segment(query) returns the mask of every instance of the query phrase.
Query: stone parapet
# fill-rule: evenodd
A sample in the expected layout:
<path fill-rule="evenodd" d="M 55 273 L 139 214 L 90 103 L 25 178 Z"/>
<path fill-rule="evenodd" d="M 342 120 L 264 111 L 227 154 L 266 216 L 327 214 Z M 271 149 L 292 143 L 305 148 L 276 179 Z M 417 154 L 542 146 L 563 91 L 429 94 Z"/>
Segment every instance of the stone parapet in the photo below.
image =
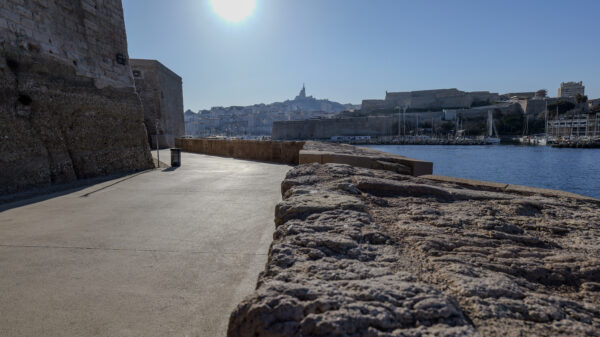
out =
<path fill-rule="evenodd" d="M 299 164 L 322 163 L 333 163 L 346 164 L 358 167 L 385 170 L 416 176 L 433 174 L 433 162 L 422 161 L 366 148 L 357 147 L 345 144 L 326 143 L 307 141 L 300 153 Z"/>
<path fill-rule="evenodd" d="M 432 174 L 433 166 L 431 162 L 417 160 L 370 149 L 344 144 L 326 143 L 309 141 L 305 142 L 299 141 L 268 141 L 213 139 L 208 138 L 192 139 L 182 138 L 176 140 L 176 146 L 184 151 L 212 155 L 231 157 L 241 159 L 256 160 L 294 165 L 316 163 L 338 163 L 367 168 L 392 171 L 398 173 L 416 176 Z"/>
<path fill-rule="evenodd" d="M 176 146 L 180 148 L 184 151 L 203 154 L 230 157 L 240 159 L 263 161 L 292 165 L 297 165 L 299 162 L 299 151 L 304 146 L 304 142 L 298 142 L 288 141 L 284 142 L 274 141 L 238 140 L 214 139 L 205 138 L 199 139 L 188 139 L 184 138 L 175 140 Z"/>
<path fill-rule="evenodd" d="M 228 337 L 339 336 L 594 336 L 600 328 L 600 221 L 599 201 L 586 200 L 570 195 L 549 195 L 538 189 L 519 191 L 508 189 L 507 185 L 431 176 L 427 179 L 340 164 L 314 164 L 297 166 L 288 173 L 281 186 L 283 199 L 275 209 L 275 231 L 264 271 L 260 274 L 255 292 L 240 303 L 230 316 Z"/>

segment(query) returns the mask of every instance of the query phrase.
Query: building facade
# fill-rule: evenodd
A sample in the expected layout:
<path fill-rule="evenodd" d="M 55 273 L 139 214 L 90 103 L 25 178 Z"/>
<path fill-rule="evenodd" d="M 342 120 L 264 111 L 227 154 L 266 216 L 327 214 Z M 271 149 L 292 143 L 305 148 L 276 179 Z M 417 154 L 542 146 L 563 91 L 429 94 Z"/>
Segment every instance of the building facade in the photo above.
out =
<path fill-rule="evenodd" d="M 151 148 L 156 148 L 157 144 L 159 148 L 175 147 L 175 138 L 181 137 L 185 135 L 185 127 L 183 105 L 182 78 L 159 62 L 155 60 L 132 59 L 131 62 L 132 71 L 136 87 L 141 99 L 144 113 L 144 122 L 147 131 L 149 144 Z"/>
<path fill-rule="evenodd" d="M 558 90 L 558 97 L 575 97 L 577 94 L 584 95 L 585 91 L 585 86 L 583 86 L 582 81 L 578 82 L 562 82 L 559 89 Z"/>
<path fill-rule="evenodd" d="M 574 137 L 587 137 L 596 138 L 600 137 L 600 113 L 594 114 L 587 114 L 565 115 L 559 118 L 553 119 L 548 121 L 548 136 L 567 138 Z"/>

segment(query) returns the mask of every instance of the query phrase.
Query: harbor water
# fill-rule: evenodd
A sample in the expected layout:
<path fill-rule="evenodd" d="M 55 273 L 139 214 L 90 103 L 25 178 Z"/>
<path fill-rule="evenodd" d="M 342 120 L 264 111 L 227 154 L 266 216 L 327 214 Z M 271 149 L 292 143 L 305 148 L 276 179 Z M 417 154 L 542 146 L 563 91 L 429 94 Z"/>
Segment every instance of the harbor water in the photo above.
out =
<path fill-rule="evenodd" d="M 505 183 L 561 190 L 567 191 L 600 199 L 600 149 L 555 148 L 539 146 L 494 145 L 486 146 L 428 145 L 363 145 L 383 152 L 434 162 L 434 174 L 448 176 Z"/>

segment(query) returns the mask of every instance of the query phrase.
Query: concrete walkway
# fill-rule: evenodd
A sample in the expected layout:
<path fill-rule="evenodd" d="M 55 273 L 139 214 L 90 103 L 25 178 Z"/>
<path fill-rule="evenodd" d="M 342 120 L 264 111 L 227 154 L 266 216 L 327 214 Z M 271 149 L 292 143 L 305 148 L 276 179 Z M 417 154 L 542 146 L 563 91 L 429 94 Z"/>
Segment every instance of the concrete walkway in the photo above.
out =
<path fill-rule="evenodd" d="M 274 206 L 280 199 L 280 184 L 289 166 L 183 153 L 183 166 L 177 169 L 157 170 L 124 177 L 24 206 L 0 205 L 0 336 L 224 336 L 230 312 L 244 297 L 252 292 L 259 272 L 263 270 L 273 230 Z M 168 157 L 164 151 L 160 160 L 167 162 Z"/>

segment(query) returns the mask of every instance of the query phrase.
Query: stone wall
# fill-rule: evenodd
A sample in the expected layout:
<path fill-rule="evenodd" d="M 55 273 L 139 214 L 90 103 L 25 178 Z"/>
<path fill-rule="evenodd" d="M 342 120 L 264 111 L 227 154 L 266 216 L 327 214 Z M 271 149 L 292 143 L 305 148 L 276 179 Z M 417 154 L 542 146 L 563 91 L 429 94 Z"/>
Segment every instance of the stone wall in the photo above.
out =
<path fill-rule="evenodd" d="M 346 144 L 328 143 L 307 141 L 300 152 L 299 160 L 299 164 L 306 164 L 317 163 L 324 164 L 329 163 L 346 164 L 358 167 L 390 171 L 403 174 L 416 176 L 429 175 L 433 174 L 433 163 L 391 154 L 368 148 L 359 147 Z"/>
<path fill-rule="evenodd" d="M 439 110 L 449 108 L 468 108 L 472 106 L 476 103 L 480 105 L 486 103 L 493 103 L 499 99 L 498 93 L 491 93 L 487 91 L 465 92 L 453 88 L 451 89 L 441 89 L 405 92 L 386 92 L 385 100 L 364 100 L 361 109 L 364 112 L 369 112 L 380 109 L 388 109 L 401 108 L 406 106 L 412 109 L 424 109 Z"/>
<path fill-rule="evenodd" d="M 236 158 L 239 159 L 254 160 L 279 163 L 293 165 L 299 164 L 299 153 L 305 142 L 258 141 L 248 140 L 203 139 L 202 139 L 176 139 L 176 146 L 187 152 Z"/>
<path fill-rule="evenodd" d="M 365 99 L 367 100 L 363 100 L 361 106 L 361 110 L 366 111 L 371 111 L 380 109 L 384 109 L 388 108 L 388 105 L 385 100 L 377 99 Z"/>
<path fill-rule="evenodd" d="M 432 177 L 428 179 L 337 164 L 299 165 L 287 173 L 281 187 L 283 200 L 275 207 L 275 231 L 264 271 L 259 276 L 255 292 L 242 301 L 230 316 L 228 337 L 277 336 L 478 336 L 493 337 L 516 336 L 595 336 L 600 328 L 600 254 L 599 201 L 579 196 L 529 188 L 511 188 L 498 184 Z"/>
<path fill-rule="evenodd" d="M 546 100 L 542 99 L 520 99 L 519 101 L 519 105 L 520 105 L 524 113 L 529 115 L 536 116 L 541 113 L 542 113 L 546 112 L 547 104 Z"/>
<path fill-rule="evenodd" d="M 404 174 L 417 176 L 422 175 L 431 175 L 433 171 L 433 163 L 391 154 L 371 149 L 358 147 L 346 144 L 327 143 L 308 141 L 262 141 L 214 139 L 207 138 L 193 139 L 176 139 L 176 145 L 184 151 L 188 152 L 229 157 L 240 159 L 255 160 L 287 164 L 293 165 L 315 163 L 332 163 L 349 164 L 354 166 L 382 170 L 386 170 Z"/>
<path fill-rule="evenodd" d="M 182 78 L 156 60 L 151 60 L 131 59 L 131 65 L 135 81 L 136 88 L 141 98 L 144 111 L 144 121 L 147 131 L 151 148 L 155 148 L 157 139 L 160 148 L 175 146 L 175 138 L 182 137 L 185 133 L 185 127 L 183 107 Z M 156 121 L 159 120 L 158 133 L 156 127 Z"/>
<path fill-rule="evenodd" d="M 141 105 L 128 64 L 127 44 L 121 2 L 117 0 L 59 0 L 55 1 L 3 0 L 0 4 L 0 172 L 0 194 L 12 193 L 32 187 L 64 182 L 122 171 L 142 170 L 153 166 L 142 121 Z"/>
<path fill-rule="evenodd" d="M 273 123 L 272 139 L 277 140 L 286 140 L 297 139 L 301 140 L 310 139 L 330 139 L 334 136 L 377 136 L 398 135 L 398 120 L 397 116 L 369 116 L 367 117 L 324 119 L 315 119 L 300 121 L 278 121 Z"/>

